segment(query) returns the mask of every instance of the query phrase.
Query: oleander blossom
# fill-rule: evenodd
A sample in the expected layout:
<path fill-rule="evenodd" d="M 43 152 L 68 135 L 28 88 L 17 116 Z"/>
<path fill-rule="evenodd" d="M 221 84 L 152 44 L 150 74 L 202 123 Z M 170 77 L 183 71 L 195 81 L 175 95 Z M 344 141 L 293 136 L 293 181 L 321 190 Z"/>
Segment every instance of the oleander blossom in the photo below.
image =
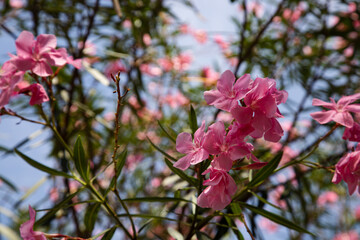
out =
<path fill-rule="evenodd" d="M 45 90 L 41 84 L 35 83 L 36 84 L 31 84 L 30 86 L 20 89 L 19 93 L 24 93 L 28 94 L 30 91 L 31 95 L 31 98 L 29 103 L 30 105 L 41 104 L 41 103 L 49 101 L 49 98 Z"/>
<path fill-rule="evenodd" d="M 29 214 L 30 218 L 27 222 L 23 223 L 20 227 L 20 234 L 23 239 L 24 240 L 45 240 L 47 239 L 44 234 L 44 233 L 32 230 L 34 226 L 36 213 L 35 211 L 30 205 L 29 208 Z"/>
<path fill-rule="evenodd" d="M 23 80 L 23 72 L 16 72 L 16 68 L 10 61 L 6 61 L 8 62 L 5 62 L 1 69 L 0 76 L 0 108 L 1 108 L 8 104 L 11 97 L 12 96 L 17 93 L 17 87 L 19 83 Z"/>
<path fill-rule="evenodd" d="M 351 196 L 355 191 L 357 187 L 360 194 L 360 147 L 358 146 L 356 150 L 354 152 L 348 153 L 341 158 L 339 162 L 335 165 L 335 174 L 332 180 L 333 183 L 337 184 L 341 182 L 341 180 L 343 180 L 347 183 L 348 187 L 349 193 Z"/>
<path fill-rule="evenodd" d="M 229 171 L 232 167 L 233 161 L 237 160 L 246 156 L 250 156 L 253 149 L 253 146 L 249 143 L 244 142 L 243 137 L 246 137 L 243 135 L 236 135 L 234 129 L 228 135 L 223 122 L 219 121 L 209 126 L 208 130 L 205 137 L 203 147 L 208 153 L 213 155 L 217 155 L 212 161 L 211 165 L 215 168 L 220 170 Z"/>
<path fill-rule="evenodd" d="M 354 122 L 351 112 L 356 113 L 360 113 L 360 104 L 350 104 L 360 99 L 360 93 L 358 93 L 353 95 L 341 97 L 337 103 L 335 101 L 332 97 L 331 99 L 330 97 L 331 103 L 325 102 L 319 99 L 314 98 L 312 104 L 314 106 L 322 106 L 331 110 L 326 111 L 322 111 L 316 112 L 310 114 L 312 118 L 321 124 L 325 124 L 331 121 L 333 121 L 344 126 L 348 128 L 353 128 Z"/>
<path fill-rule="evenodd" d="M 276 81 L 273 79 L 257 77 L 251 84 L 251 89 L 246 94 L 243 99 L 242 106 L 236 104 L 230 111 L 235 119 L 241 124 L 251 126 L 254 130 L 250 134 L 251 137 L 256 138 L 260 138 L 264 136 L 265 141 L 278 142 L 283 135 L 283 130 L 276 118 L 283 118 L 277 106 L 278 105 L 287 101 L 288 93 L 284 90 L 278 90 L 276 87 Z"/>
<path fill-rule="evenodd" d="M 241 100 L 250 89 L 251 85 L 251 79 L 249 74 L 244 75 L 235 82 L 235 75 L 230 71 L 228 70 L 221 74 L 220 78 L 217 83 L 217 90 L 212 90 L 204 92 L 204 97 L 208 105 L 213 105 L 219 109 L 230 112 L 230 111 L 234 106 L 238 105 L 238 101 Z"/>
<path fill-rule="evenodd" d="M 177 151 L 186 155 L 178 160 L 178 161 L 174 163 L 174 167 L 176 167 L 182 170 L 186 170 L 190 165 L 194 165 L 201 162 L 205 160 L 209 157 L 209 153 L 203 148 L 205 132 L 205 121 L 203 121 L 201 127 L 195 132 L 193 141 L 190 133 L 183 132 L 178 135 L 176 141 L 176 147 Z"/>
<path fill-rule="evenodd" d="M 25 71 L 30 70 L 37 75 L 42 77 L 46 77 L 52 75 L 53 73 L 51 66 L 64 66 L 68 61 L 67 56 L 66 49 L 55 49 L 56 47 L 57 41 L 55 36 L 51 34 L 42 34 L 38 36 L 36 40 L 31 32 L 23 31 L 15 41 L 17 55 L 11 55 L 11 61 L 16 67 L 20 71 Z"/>
<path fill-rule="evenodd" d="M 214 168 L 210 168 L 202 173 L 204 175 L 210 172 L 210 178 L 202 183 L 204 186 L 208 186 L 200 195 L 197 200 L 198 205 L 203 208 L 211 208 L 217 210 L 221 210 L 231 203 L 231 198 L 235 193 L 237 189 L 236 183 L 232 178 L 226 171 L 220 170 Z"/>

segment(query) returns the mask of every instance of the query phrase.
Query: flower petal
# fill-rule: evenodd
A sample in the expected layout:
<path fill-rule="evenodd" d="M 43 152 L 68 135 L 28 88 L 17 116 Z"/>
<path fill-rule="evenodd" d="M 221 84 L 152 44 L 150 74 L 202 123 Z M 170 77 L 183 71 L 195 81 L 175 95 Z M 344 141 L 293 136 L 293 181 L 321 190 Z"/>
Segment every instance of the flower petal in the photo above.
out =
<path fill-rule="evenodd" d="M 310 113 L 310 116 L 315 120 L 321 124 L 324 124 L 329 122 L 333 120 L 333 117 L 336 113 L 336 111 L 332 110 L 328 111 L 325 111 Z"/>
<path fill-rule="evenodd" d="M 187 154 L 193 151 L 193 146 L 192 137 L 190 133 L 183 132 L 178 135 L 176 141 L 176 148 L 178 152 L 182 153 Z"/>
<path fill-rule="evenodd" d="M 32 56 L 32 49 L 35 43 L 34 36 L 31 32 L 26 31 L 22 31 L 18 37 L 15 42 L 16 47 L 16 51 L 18 56 L 23 58 L 27 58 Z"/>
<path fill-rule="evenodd" d="M 233 87 L 233 85 L 235 81 L 235 77 L 233 73 L 229 70 L 226 70 L 225 72 L 221 74 L 220 78 L 217 83 L 217 88 L 219 91 L 221 93 L 226 96 L 227 96 L 231 95 Z"/>

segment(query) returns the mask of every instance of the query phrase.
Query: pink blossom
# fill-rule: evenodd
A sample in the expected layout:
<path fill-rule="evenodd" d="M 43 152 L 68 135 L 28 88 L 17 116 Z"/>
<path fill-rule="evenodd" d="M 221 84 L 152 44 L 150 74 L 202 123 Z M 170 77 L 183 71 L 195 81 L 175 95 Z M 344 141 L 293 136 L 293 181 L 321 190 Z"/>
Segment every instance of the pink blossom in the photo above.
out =
<path fill-rule="evenodd" d="M 183 71 L 187 70 L 190 66 L 190 62 L 191 63 L 193 58 L 191 54 L 191 53 L 186 52 L 188 53 L 182 53 L 177 56 L 175 56 L 172 60 L 173 65 L 173 69 L 177 71 Z"/>
<path fill-rule="evenodd" d="M 105 75 L 110 78 L 111 74 L 115 75 L 119 72 L 125 72 L 127 71 L 125 66 L 124 65 L 121 61 L 114 61 L 109 63 L 105 70 Z"/>
<path fill-rule="evenodd" d="M 245 125 L 250 124 L 255 130 L 249 135 L 254 138 L 259 138 L 264 136 L 265 140 L 273 142 L 278 142 L 283 134 L 283 131 L 279 123 L 275 118 L 283 117 L 279 111 L 277 105 L 284 103 L 287 99 L 288 95 L 285 90 L 280 91 L 276 89 L 276 83 L 274 79 L 262 78 L 256 78 L 252 85 L 251 89 L 246 94 L 243 102 L 245 106 L 236 105 L 230 110 L 235 119 L 241 124 Z"/>
<path fill-rule="evenodd" d="M 230 111 L 234 106 L 238 105 L 238 101 L 242 99 L 249 90 L 251 83 L 251 79 L 249 74 L 244 75 L 235 82 L 235 76 L 231 71 L 227 70 L 221 76 L 217 83 L 217 90 L 206 91 L 204 94 L 204 97 L 208 105 L 214 105 L 216 108 L 230 112 Z"/>
<path fill-rule="evenodd" d="M 209 157 L 209 153 L 203 148 L 204 142 L 205 132 L 205 121 L 203 121 L 201 127 L 197 129 L 194 135 L 194 141 L 190 133 L 184 133 L 186 132 L 181 133 L 177 136 L 176 143 L 176 147 L 177 151 L 186 155 L 178 160 L 178 161 L 174 163 L 174 166 L 182 170 L 186 170 L 190 165 L 195 165 L 205 160 Z"/>
<path fill-rule="evenodd" d="M 262 4 L 254 1 L 252 1 L 248 3 L 247 6 L 249 12 L 253 12 L 256 16 L 256 17 L 261 18 L 263 16 L 264 12 L 264 8 Z"/>
<path fill-rule="evenodd" d="M 29 205 L 29 212 L 30 220 L 29 220 L 21 225 L 20 228 L 20 233 L 23 240 L 45 240 L 47 239 L 44 234 L 44 233 L 36 231 L 32 231 L 34 226 L 36 213 L 34 209 Z"/>
<path fill-rule="evenodd" d="M 161 185 L 162 179 L 158 177 L 154 178 L 151 180 L 151 185 L 153 188 L 157 188 Z"/>
<path fill-rule="evenodd" d="M 189 103 L 189 99 L 185 97 L 182 93 L 177 91 L 177 92 L 172 94 L 172 93 L 166 95 L 162 97 L 161 97 L 160 101 L 161 103 L 169 105 L 172 109 L 175 109 L 179 107 L 179 106 L 183 106 L 188 104 Z"/>
<path fill-rule="evenodd" d="M 10 0 L 9 3 L 12 8 L 21 8 L 25 5 L 24 4 L 23 0 Z"/>
<path fill-rule="evenodd" d="M 317 200 L 317 204 L 321 207 L 328 203 L 330 204 L 335 203 L 337 202 L 339 197 L 337 193 L 333 191 L 327 191 L 325 192 L 324 192 L 319 196 Z"/>
<path fill-rule="evenodd" d="M 201 75 L 205 78 L 204 82 L 205 86 L 207 86 L 214 85 L 218 80 L 220 76 L 218 72 L 214 71 L 212 68 L 208 67 L 204 67 L 202 70 L 202 71 Z"/>
<path fill-rule="evenodd" d="M 183 34 L 188 34 L 191 30 L 187 24 L 181 24 L 179 27 L 179 31 Z"/>
<path fill-rule="evenodd" d="M 5 62 L 1 69 L 0 80 L 0 108 L 4 107 L 9 101 L 11 97 L 17 89 L 17 85 L 23 80 L 23 72 L 16 72 L 16 68 L 10 61 L 6 61 L 8 62 Z"/>
<path fill-rule="evenodd" d="M 349 128 L 345 128 L 343 135 L 342 139 L 356 142 L 360 142 L 360 124 L 356 122 L 354 122 L 353 127 Z"/>
<path fill-rule="evenodd" d="M 355 191 L 357 187 L 360 194 L 360 147 L 358 147 L 354 152 L 348 153 L 343 156 L 335 166 L 335 173 L 332 180 L 333 183 L 337 184 L 343 180 L 347 183 L 349 191 L 349 194 L 352 195 Z"/>
<path fill-rule="evenodd" d="M 173 67 L 173 61 L 172 63 L 171 59 L 167 58 L 159 58 L 157 61 L 157 62 L 164 71 L 167 72 L 171 71 Z"/>
<path fill-rule="evenodd" d="M 350 112 L 359 113 L 360 111 L 360 104 L 350 104 L 360 99 L 360 93 L 352 95 L 341 97 L 337 104 L 334 99 L 330 97 L 331 103 L 325 102 L 319 99 L 314 98 L 312 104 L 314 106 L 322 106 L 331 110 L 327 111 L 324 111 L 311 113 L 312 118 L 321 124 L 327 123 L 331 121 L 334 121 L 346 127 L 350 128 L 354 125 L 354 121 L 350 113 Z"/>
<path fill-rule="evenodd" d="M 31 93 L 30 105 L 41 104 L 41 103 L 49 101 L 49 98 L 45 90 L 41 84 L 35 83 L 37 84 L 32 84 L 26 88 L 20 89 L 20 93 Z"/>
<path fill-rule="evenodd" d="M 49 34 L 40 34 L 35 41 L 33 34 L 27 31 L 23 31 L 19 36 L 15 42 L 16 46 L 17 56 L 11 55 L 11 59 L 12 63 L 16 66 L 18 70 L 23 71 L 31 70 L 33 72 L 37 75 L 43 77 L 49 76 L 53 74 L 52 70 L 50 66 L 62 66 L 67 63 L 66 56 L 64 56 L 64 50 L 56 50 L 56 36 Z"/>
<path fill-rule="evenodd" d="M 146 33 L 146 34 L 143 35 L 143 41 L 146 46 L 147 46 L 151 45 L 152 41 L 151 36 L 150 35 Z"/>
<path fill-rule="evenodd" d="M 213 155 L 217 155 L 212 161 L 212 166 L 217 169 L 228 171 L 232 168 L 233 161 L 237 160 L 246 156 L 251 156 L 251 151 L 253 150 L 253 146 L 249 143 L 245 143 L 242 138 L 243 136 L 239 136 L 236 134 L 231 134 L 236 131 L 227 134 L 223 123 L 221 122 L 217 122 L 208 127 L 208 131 L 205 137 L 204 144 L 204 148 L 208 153 Z"/>
<path fill-rule="evenodd" d="M 86 55 L 91 56 L 95 56 L 96 54 L 97 48 L 96 50 L 96 45 L 89 40 L 88 39 L 85 43 L 85 47 L 83 41 L 78 42 L 78 48 L 81 49 L 83 48 L 83 53 Z"/>
<path fill-rule="evenodd" d="M 66 59 L 67 63 L 73 66 L 78 69 L 81 69 L 82 67 L 82 59 L 76 59 L 74 60 L 72 56 L 67 56 Z"/>
<path fill-rule="evenodd" d="M 203 44 L 207 42 L 208 36 L 207 38 L 207 33 L 203 30 L 194 30 L 192 33 L 195 38 L 199 43 Z"/>
<path fill-rule="evenodd" d="M 275 203 L 275 204 L 281 208 L 286 209 L 287 205 L 285 200 L 282 199 L 282 194 L 284 193 L 285 189 L 286 188 L 282 185 L 277 186 L 271 193 L 270 191 L 270 197 L 271 201 Z"/>
<path fill-rule="evenodd" d="M 356 231 L 350 231 L 348 232 L 340 233 L 334 236 L 333 240 L 358 240 L 359 238 L 359 236 Z"/>
<path fill-rule="evenodd" d="M 360 206 L 357 206 L 355 209 L 355 216 L 354 214 L 355 219 L 359 221 L 360 219 Z"/>
<path fill-rule="evenodd" d="M 223 39 L 223 36 L 219 35 L 215 35 L 214 38 L 214 40 L 219 46 L 222 50 L 227 50 L 229 48 L 230 44 Z"/>
<path fill-rule="evenodd" d="M 140 71 L 150 76 L 154 77 L 161 76 L 162 74 L 162 70 L 158 67 L 147 64 L 142 64 L 140 67 Z"/>
<path fill-rule="evenodd" d="M 263 218 L 263 216 L 259 222 L 259 225 L 261 229 L 265 230 L 267 231 L 265 232 L 274 233 L 278 231 L 279 225 L 273 222 L 266 218 Z"/>
<path fill-rule="evenodd" d="M 204 175 L 210 172 L 210 178 L 204 181 L 203 185 L 208 186 L 200 195 L 197 200 L 198 205 L 203 208 L 211 208 L 217 210 L 221 210 L 231 203 L 231 198 L 235 193 L 237 189 L 236 183 L 232 178 L 226 171 L 220 170 L 214 168 L 210 168 L 202 173 Z"/>
<path fill-rule="evenodd" d="M 122 24 L 123 27 L 129 29 L 132 27 L 132 23 L 131 20 L 127 19 L 125 19 Z"/>

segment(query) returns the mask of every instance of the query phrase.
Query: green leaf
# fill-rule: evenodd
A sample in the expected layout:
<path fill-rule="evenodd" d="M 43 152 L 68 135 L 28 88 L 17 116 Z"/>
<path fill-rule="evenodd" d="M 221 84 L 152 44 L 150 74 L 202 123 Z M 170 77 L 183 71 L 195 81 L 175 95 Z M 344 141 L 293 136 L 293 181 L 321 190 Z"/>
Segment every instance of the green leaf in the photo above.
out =
<path fill-rule="evenodd" d="M 101 239 L 102 240 L 111 240 L 117 228 L 116 226 L 115 226 L 111 228 L 107 230 L 107 231 L 103 236 Z"/>
<path fill-rule="evenodd" d="M 249 204 L 239 202 L 239 204 L 243 206 L 251 211 L 264 217 L 267 218 L 272 221 L 288 228 L 296 231 L 306 233 L 315 236 L 314 234 L 301 227 L 294 223 L 281 216 L 275 214 L 267 211 L 263 209 L 258 208 L 254 206 L 248 205 Z"/>
<path fill-rule="evenodd" d="M 133 198 L 123 199 L 124 202 L 174 202 L 181 201 L 188 202 L 192 203 L 192 201 L 181 198 L 162 197 L 141 197 L 139 198 Z"/>
<path fill-rule="evenodd" d="M 166 217 L 154 215 L 148 214 L 120 214 L 116 216 L 119 217 L 128 217 L 130 216 L 134 218 L 141 218 L 153 220 L 155 219 L 162 220 L 178 222 L 178 220 L 176 219 L 174 219 Z M 181 223 L 185 224 L 187 223 L 183 222 Z M 137 231 L 140 232 L 140 231 L 141 230 Z"/>
<path fill-rule="evenodd" d="M 176 141 L 174 137 L 170 135 L 171 134 L 167 131 L 166 130 L 164 126 L 163 127 L 161 123 L 159 120 L 157 121 L 159 125 L 162 130 L 168 137 L 172 142 L 176 143 Z"/>
<path fill-rule="evenodd" d="M 51 175 L 56 176 L 60 176 L 68 178 L 72 178 L 74 177 L 66 173 L 50 168 L 30 158 L 22 153 L 16 149 L 15 148 L 15 152 L 23 159 L 29 164 L 37 169 L 50 174 Z"/>
<path fill-rule="evenodd" d="M 92 232 L 94 228 L 97 218 L 98 213 L 101 205 L 102 204 L 98 202 L 98 203 L 93 204 L 89 205 L 87 209 L 84 217 L 84 221 L 86 229 L 88 232 Z"/>
<path fill-rule="evenodd" d="M 59 210 L 69 202 L 73 198 L 79 193 L 83 190 L 84 190 L 84 187 L 81 187 L 75 192 L 69 195 L 60 202 L 54 206 L 54 207 L 38 220 L 37 221 L 36 220 L 35 227 L 41 225 L 45 223 L 54 216 L 57 212 Z"/>
<path fill-rule="evenodd" d="M 190 107 L 189 117 L 189 121 L 190 127 L 192 131 L 193 135 L 195 133 L 198 128 L 197 118 L 196 113 L 192 105 Z"/>
<path fill-rule="evenodd" d="M 0 181 L 1 181 L 5 184 L 11 189 L 16 192 L 18 192 L 18 190 L 16 186 L 7 179 L 5 177 L 1 176 L 0 177 Z"/>
<path fill-rule="evenodd" d="M 171 169 L 171 171 L 177 175 L 182 179 L 186 181 L 191 185 L 196 187 L 198 186 L 197 182 L 198 180 L 193 177 L 189 176 L 183 171 L 173 166 L 173 165 L 169 160 L 165 158 L 165 162 L 167 166 Z"/>
<path fill-rule="evenodd" d="M 249 182 L 247 186 L 249 187 L 253 187 L 257 186 L 263 181 L 269 177 L 274 171 L 277 167 L 282 157 L 283 152 L 280 152 L 265 166 L 257 172 L 257 173 L 252 180 L 252 181 Z"/>
<path fill-rule="evenodd" d="M 80 176 L 87 182 L 89 181 L 89 177 L 90 173 L 89 168 L 89 162 L 87 158 L 85 158 L 85 154 L 81 139 L 79 135 L 75 143 L 74 150 L 74 160 L 75 166 Z"/>
<path fill-rule="evenodd" d="M 239 230 L 234 221 L 230 217 L 226 216 L 224 216 L 228 224 L 231 228 L 237 238 L 237 239 L 242 240 L 244 240 L 244 238 L 242 234 Z"/>
<path fill-rule="evenodd" d="M 176 161 L 178 160 L 168 154 L 160 148 L 157 146 L 147 137 L 148 140 L 153 147 L 165 156 L 165 157 L 170 159 L 174 161 Z"/>

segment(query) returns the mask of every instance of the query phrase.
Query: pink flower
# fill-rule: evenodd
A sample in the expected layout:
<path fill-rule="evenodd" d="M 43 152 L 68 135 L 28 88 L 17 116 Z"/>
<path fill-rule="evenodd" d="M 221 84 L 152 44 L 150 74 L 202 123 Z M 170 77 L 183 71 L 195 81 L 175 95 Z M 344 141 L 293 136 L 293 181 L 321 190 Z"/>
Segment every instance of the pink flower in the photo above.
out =
<path fill-rule="evenodd" d="M 341 233 L 337 234 L 333 239 L 334 240 L 358 240 L 359 238 L 359 236 L 356 231 L 348 231 L 350 232 Z"/>
<path fill-rule="evenodd" d="M 205 160 L 209 157 L 209 153 L 203 148 L 205 132 L 205 121 L 203 121 L 201 127 L 195 132 L 194 137 L 194 142 L 190 133 L 184 133 L 186 132 L 181 133 L 177 136 L 176 143 L 176 147 L 177 151 L 186 155 L 173 164 L 174 166 L 182 170 L 186 170 L 190 165 L 194 165 L 201 162 Z"/>
<path fill-rule="evenodd" d="M 312 118 L 321 124 L 327 123 L 331 121 L 334 121 L 344 126 L 349 128 L 353 127 L 354 121 L 350 113 L 350 112 L 359 113 L 360 111 L 360 104 L 351 104 L 360 98 L 360 93 L 352 95 L 341 97 L 337 104 L 334 99 L 330 97 L 331 103 L 325 102 L 319 99 L 314 98 L 312 104 L 314 106 L 322 106 L 331 110 L 327 111 L 324 111 L 311 113 Z"/>
<path fill-rule="evenodd" d="M 173 65 L 173 69 L 177 71 L 183 71 L 187 70 L 190 66 L 190 62 L 191 63 L 193 58 L 191 54 L 192 53 L 182 53 L 177 56 L 175 56 L 172 60 Z"/>
<path fill-rule="evenodd" d="M 25 5 L 24 4 L 23 0 L 10 0 L 10 1 L 9 3 L 12 8 L 21 8 Z"/>
<path fill-rule="evenodd" d="M 26 93 L 31 92 L 31 94 L 30 105 L 41 104 L 41 103 L 49 101 L 49 98 L 45 90 L 41 84 L 35 83 L 37 84 L 32 84 L 26 88 L 20 89 L 20 93 Z"/>
<path fill-rule="evenodd" d="M 18 70 L 23 71 L 31 70 L 33 72 L 37 75 L 43 77 L 49 76 L 53 74 L 52 70 L 50 66 L 62 66 L 67 63 L 66 56 L 64 56 L 64 50 L 61 49 L 57 50 L 55 49 L 56 45 L 56 36 L 49 34 L 40 34 L 35 41 L 33 34 L 27 31 L 23 31 L 19 36 L 15 42 L 17 52 L 17 56 L 11 55 L 11 60 Z"/>
<path fill-rule="evenodd" d="M 337 184 L 342 180 L 343 180 L 348 184 L 349 194 L 352 195 L 355 191 L 357 187 L 360 194 L 360 147 L 357 147 L 357 148 L 354 152 L 348 153 L 341 158 L 339 162 L 335 165 L 335 172 L 334 176 L 332 180 L 333 183 Z"/>
<path fill-rule="evenodd" d="M 319 196 L 317 200 L 317 204 L 320 206 L 324 206 L 326 204 L 336 203 L 337 202 L 339 197 L 337 193 L 333 191 L 326 191 Z"/>
<path fill-rule="evenodd" d="M 181 24 L 179 27 L 179 31 L 183 34 L 188 34 L 191 30 L 187 24 Z"/>
<path fill-rule="evenodd" d="M 355 219 L 359 221 L 360 219 L 360 206 L 357 206 L 355 210 L 355 214 L 354 215 Z"/>
<path fill-rule="evenodd" d="M 34 209 L 29 205 L 29 210 L 30 220 L 24 223 L 20 226 L 20 233 L 23 240 L 46 240 L 46 238 L 42 232 L 33 231 L 33 225 L 34 227 L 36 213 Z"/>
<path fill-rule="evenodd" d="M 276 118 L 283 117 L 279 111 L 277 105 L 286 102 L 288 95 L 284 90 L 280 91 L 276 89 L 276 83 L 274 79 L 262 78 L 256 78 L 252 85 L 251 89 L 246 94 L 243 102 L 245 106 L 235 105 L 231 110 L 231 112 L 234 117 L 240 124 L 245 125 L 250 124 L 255 130 L 249 135 L 254 138 L 259 138 L 264 136 L 265 140 L 273 142 L 278 142 L 283 134 L 282 128 Z"/>
<path fill-rule="evenodd" d="M 210 178 L 204 181 L 202 185 L 208 186 L 200 195 L 197 200 L 198 205 L 203 208 L 211 208 L 217 210 L 221 210 L 231 203 L 231 198 L 235 193 L 237 189 L 236 183 L 232 178 L 226 171 L 214 169 L 215 168 L 210 168 L 202 173 L 204 175 L 210 172 Z"/>
<path fill-rule="evenodd" d="M 217 155 L 213 160 L 211 164 L 215 168 L 220 170 L 229 171 L 232 167 L 233 161 L 237 160 L 246 156 L 250 156 L 253 149 L 253 146 L 249 143 L 245 143 L 242 138 L 243 136 L 239 136 L 230 132 L 227 135 L 223 122 L 216 122 L 210 126 L 204 140 L 204 148 L 208 153 L 213 155 Z"/>
<path fill-rule="evenodd" d="M 360 142 L 360 124 L 356 122 L 354 122 L 353 127 L 349 128 L 345 128 L 343 135 L 342 139 L 356 142 Z"/>
<path fill-rule="evenodd" d="M 230 44 L 223 39 L 223 36 L 219 35 L 215 35 L 214 37 L 214 41 L 218 44 L 221 49 L 225 51 L 226 50 L 229 48 Z"/>
<path fill-rule="evenodd" d="M 218 81 L 219 77 L 219 73 L 213 70 L 212 68 L 208 67 L 204 67 L 201 72 L 201 75 L 205 78 L 204 81 L 205 86 L 208 86 L 213 85 Z"/>
<path fill-rule="evenodd" d="M 147 46 L 151 45 L 152 41 L 151 36 L 150 35 L 146 33 L 146 34 L 143 35 L 143 41 L 146 46 Z"/>
<path fill-rule="evenodd" d="M 17 85 L 23 80 L 23 72 L 16 72 L 16 68 L 10 61 L 6 61 L 8 62 L 5 62 L 1 69 L 0 80 L 0 108 L 4 107 L 9 101 L 11 97 L 17 89 Z"/>
<path fill-rule="evenodd" d="M 113 61 L 115 62 L 110 62 L 108 66 L 107 66 L 105 70 L 105 74 L 109 79 L 111 76 L 111 74 L 115 75 L 119 72 L 125 72 L 127 71 L 125 66 L 124 65 L 121 61 Z"/>
<path fill-rule="evenodd" d="M 78 47 L 79 49 L 83 48 L 83 53 L 86 55 L 91 56 L 95 56 L 96 54 L 97 48 L 96 50 L 96 45 L 90 41 L 88 39 L 85 43 L 85 47 L 83 41 L 78 42 Z"/>
<path fill-rule="evenodd" d="M 207 33 L 203 30 L 194 30 L 193 33 L 192 33 L 195 38 L 199 43 L 203 44 L 207 42 L 208 36 L 207 38 Z"/>
<path fill-rule="evenodd" d="M 250 74 L 246 74 L 240 78 L 235 82 L 235 76 L 231 71 L 227 70 L 221 76 L 217 83 L 217 90 L 206 91 L 204 94 L 204 97 L 208 105 L 214 105 L 216 108 L 230 112 L 230 111 L 234 106 L 238 105 L 238 101 L 242 99 L 249 90 L 251 82 Z"/>
<path fill-rule="evenodd" d="M 260 219 L 259 224 L 260 228 L 265 230 L 270 233 L 274 233 L 278 231 L 279 227 L 279 225 L 273 222 L 266 218 L 261 218 L 261 221 Z"/>

